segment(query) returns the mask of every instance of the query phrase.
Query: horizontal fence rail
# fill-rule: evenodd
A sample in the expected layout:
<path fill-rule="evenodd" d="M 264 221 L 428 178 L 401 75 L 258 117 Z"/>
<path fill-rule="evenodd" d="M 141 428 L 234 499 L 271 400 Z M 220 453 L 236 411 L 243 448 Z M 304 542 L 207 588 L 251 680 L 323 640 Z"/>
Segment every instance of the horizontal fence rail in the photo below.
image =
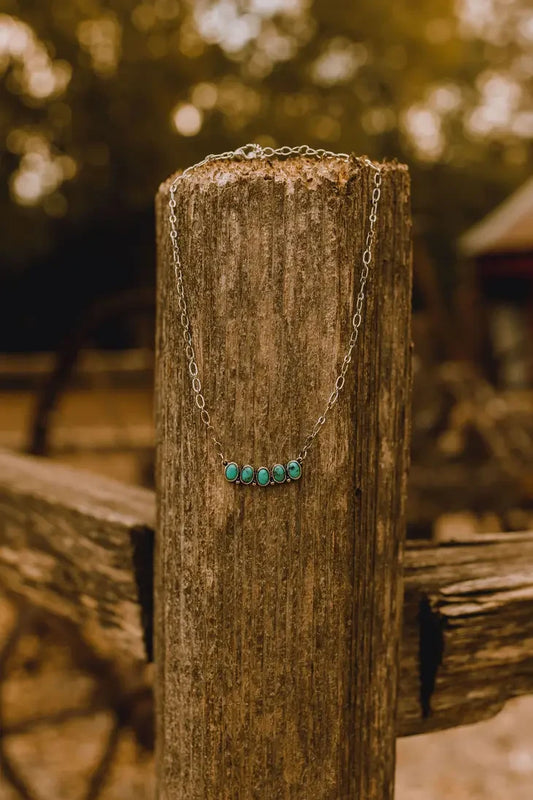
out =
<path fill-rule="evenodd" d="M 8 591 L 23 596 L 40 607 L 94 631 L 119 656 L 135 660 L 151 658 L 152 620 L 152 575 L 155 498 L 152 492 L 41 459 L 0 452 L 0 585 Z M 473 722 L 494 715 L 511 697 L 533 692 L 533 531 L 494 535 L 480 534 L 471 540 L 441 545 L 410 545 L 405 551 L 405 588 L 399 700 L 398 736 L 412 735 Z"/>

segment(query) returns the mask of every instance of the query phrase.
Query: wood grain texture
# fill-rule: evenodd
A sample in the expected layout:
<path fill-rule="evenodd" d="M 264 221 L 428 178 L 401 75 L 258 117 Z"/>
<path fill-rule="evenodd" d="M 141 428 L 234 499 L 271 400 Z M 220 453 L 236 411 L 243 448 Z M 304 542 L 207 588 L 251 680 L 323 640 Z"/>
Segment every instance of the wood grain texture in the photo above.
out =
<path fill-rule="evenodd" d="M 480 535 L 471 541 L 433 547 L 408 548 L 406 552 L 404 627 L 402 646 L 399 716 L 399 735 L 415 734 L 474 722 L 494 715 L 509 698 L 533 691 L 533 532 L 514 534 Z"/>
<path fill-rule="evenodd" d="M 151 649 L 153 529 L 155 514 L 152 494 L 148 491 L 37 458 L 22 456 L 0 451 L 0 586 L 24 596 L 34 604 L 73 621 L 83 627 L 109 651 L 144 660 Z"/>
<path fill-rule="evenodd" d="M 477 721 L 495 714 L 508 698 L 533 691 L 533 531 L 518 534 L 480 535 L 469 541 L 438 546 L 411 544 L 405 552 L 405 591 L 399 703 L 398 735 L 411 735 Z M 151 641 L 152 615 L 150 589 L 155 502 L 154 494 L 40 459 L 0 452 L 0 585 L 29 599 L 36 605 L 74 620 L 79 625 L 91 627 L 95 637 L 105 639 L 117 658 L 136 659 L 145 656 L 145 643 Z M 105 569 L 112 562 L 114 570 Z"/>
<path fill-rule="evenodd" d="M 408 173 L 404 165 L 384 165 L 382 197 L 378 213 L 376 255 L 368 285 L 363 328 L 345 390 L 305 465 L 303 478 L 296 484 L 263 488 L 228 485 L 193 406 L 183 353 L 167 227 L 168 181 L 158 193 L 158 326 L 157 337 L 158 535 L 156 559 L 156 625 L 159 800 L 339 800 L 386 800 L 392 796 L 401 586 L 400 576 L 410 380 L 410 230 Z M 363 161 L 297 159 L 208 164 L 179 185 L 176 193 L 178 225 L 193 334 L 208 407 L 229 459 L 258 466 L 294 458 L 330 393 L 348 341 L 369 210 L 373 171 Z"/>

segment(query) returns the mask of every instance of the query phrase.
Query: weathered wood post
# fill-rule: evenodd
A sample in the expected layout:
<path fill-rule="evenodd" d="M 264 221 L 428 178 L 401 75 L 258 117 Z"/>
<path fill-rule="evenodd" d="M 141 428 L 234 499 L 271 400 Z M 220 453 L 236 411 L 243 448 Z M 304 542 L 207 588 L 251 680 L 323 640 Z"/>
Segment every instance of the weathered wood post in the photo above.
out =
<path fill-rule="evenodd" d="M 156 615 L 158 798 L 164 800 L 390 800 L 393 792 L 396 692 L 401 601 L 401 569 L 410 377 L 410 232 L 408 172 L 403 165 L 383 165 L 382 196 L 378 213 L 375 256 L 367 289 L 362 330 L 344 392 L 305 463 L 303 479 L 293 484 L 265 488 L 228 485 L 193 405 L 184 356 L 167 228 L 169 180 L 158 192 L 158 261 L 157 402 L 159 514 L 156 561 Z M 224 162 L 204 166 L 177 185 L 177 213 L 193 336 L 210 412 L 230 457 L 240 463 L 271 464 L 296 452 L 327 400 L 350 335 L 372 190 L 372 168 L 357 160 L 297 158 Z"/>

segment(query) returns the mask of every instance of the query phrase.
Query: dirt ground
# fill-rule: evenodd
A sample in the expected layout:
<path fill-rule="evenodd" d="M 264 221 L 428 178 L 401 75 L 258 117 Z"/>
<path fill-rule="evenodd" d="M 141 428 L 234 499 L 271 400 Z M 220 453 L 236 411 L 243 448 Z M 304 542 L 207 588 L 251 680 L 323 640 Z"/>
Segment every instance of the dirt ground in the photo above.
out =
<path fill-rule="evenodd" d="M 396 800 L 533 800 L 533 696 L 520 698 L 511 702 L 493 719 L 472 725 L 431 734 L 399 739 L 397 749 L 397 777 Z"/>

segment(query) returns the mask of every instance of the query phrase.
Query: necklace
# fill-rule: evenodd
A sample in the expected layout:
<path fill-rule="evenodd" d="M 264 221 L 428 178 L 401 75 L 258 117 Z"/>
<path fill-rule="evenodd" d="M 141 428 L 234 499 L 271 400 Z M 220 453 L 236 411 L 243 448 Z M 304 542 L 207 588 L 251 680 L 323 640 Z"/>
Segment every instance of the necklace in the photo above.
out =
<path fill-rule="evenodd" d="M 343 387 L 361 325 L 366 284 L 372 259 L 378 206 L 381 193 L 382 174 L 379 167 L 366 158 L 365 163 L 374 169 L 371 204 L 359 283 L 359 290 L 352 319 L 351 334 L 341 367 L 323 411 L 306 437 L 299 453 L 295 458 L 275 464 L 271 467 L 263 466 L 256 468 L 249 464 L 240 465 L 226 458 L 207 409 L 192 339 L 191 327 L 184 287 L 183 270 L 178 239 L 175 192 L 178 182 L 186 178 L 192 171 L 212 162 L 236 159 L 269 159 L 274 157 L 285 158 L 296 155 L 320 159 L 333 158 L 349 161 L 350 155 L 343 153 L 335 153 L 321 149 L 314 149 L 308 146 L 271 148 L 249 143 L 233 151 L 208 155 L 201 161 L 187 168 L 175 178 L 170 188 L 169 213 L 171 248 L 186 361 L 195 403 L 201 418 L 212 440 L 216 452 L 222 462 L 226 480 L 234 484 L 266 486 L 294 481 L 302 478 L 303 462 L 337 400 Z"/>

